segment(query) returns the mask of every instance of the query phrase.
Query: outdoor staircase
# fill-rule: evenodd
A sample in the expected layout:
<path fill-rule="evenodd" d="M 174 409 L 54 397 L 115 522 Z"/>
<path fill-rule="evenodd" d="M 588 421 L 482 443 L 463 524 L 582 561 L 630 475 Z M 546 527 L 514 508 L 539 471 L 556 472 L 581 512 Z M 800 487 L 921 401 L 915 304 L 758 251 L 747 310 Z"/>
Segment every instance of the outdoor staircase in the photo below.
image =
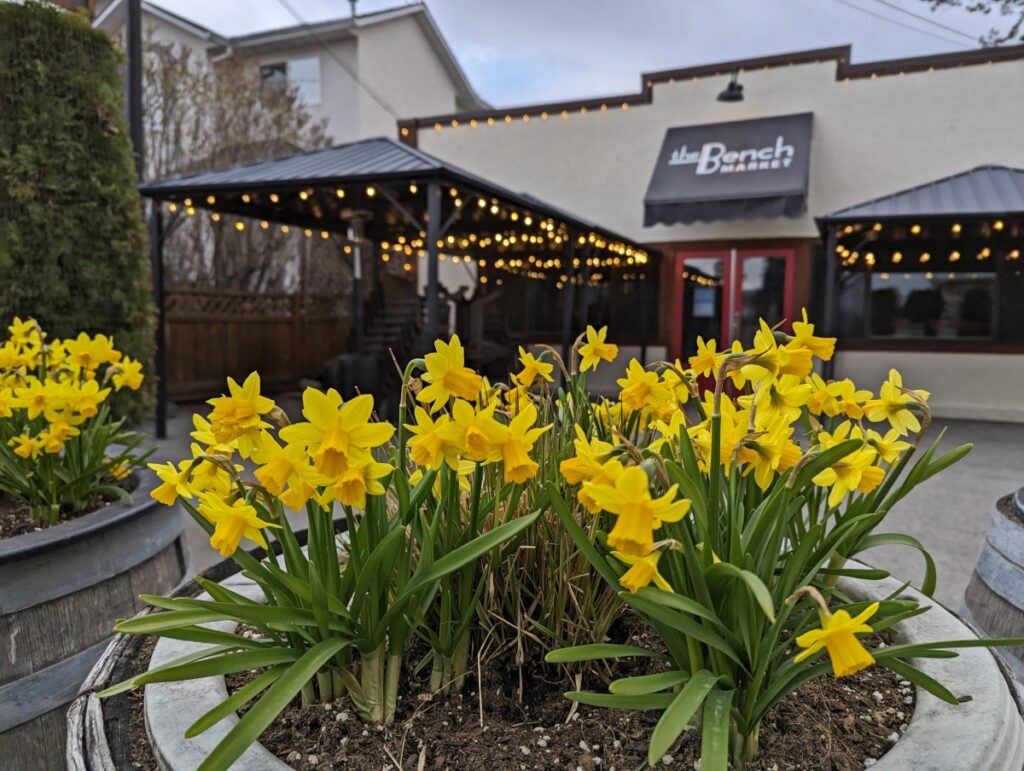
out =
<path fill-rule="evenodd" d="M 414 284 L 382 274 L 372 286 L 364 305 L 364 330 L 361 349 L 357 352 L 373 357 L 377 363 L 377 386 L 375 395 L 382 415 L 387 415 L 392 404 L 397 404 L 401 387 L 401 373 L 398 368 L 411 359 L 422 354 L 421 343 L 423 328 L 423 307 L 421 298 L 416 294 Z M 350 335 L 348 350 L 356 351 L 354 331 Z"/>

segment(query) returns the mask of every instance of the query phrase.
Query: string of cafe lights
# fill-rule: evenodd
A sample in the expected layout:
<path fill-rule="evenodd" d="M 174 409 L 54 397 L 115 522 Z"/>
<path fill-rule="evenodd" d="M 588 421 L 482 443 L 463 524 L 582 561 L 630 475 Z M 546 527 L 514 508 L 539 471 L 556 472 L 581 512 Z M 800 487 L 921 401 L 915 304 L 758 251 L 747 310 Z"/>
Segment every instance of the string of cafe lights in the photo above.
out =
<path fill-rule="evenodd" d="M 675 85 L 688 83 L 699 84 L 704 78 L 713 79 L 759 70 L 766 71 L 782 64 L 765 64 L 754 68 L 723 64 L 720 71 L 704 71 L 700 74 L 687 75 L 681 72 L 676 74 L 662 73 L 654 77 L 644 77 L 644 90 L 637 93 L 594 99 L 568 106 L 537 104 L 510 110 L 498 110 L 466 117 L 454 115 L 404 122 L 399 131 L 401 137 L 408 138 L 414 131 L 425 130 L 439 132 L 457 129 L 470 129 L 496 127 L 518 123 L 540 123 L 558 119 L 564 121 L 593 114 L 607 114 L 627 111 L 634 107 L 653 104 L 653 87 L 657 84 Z M 841 83 L 848 84 L 854 79 L 867 79 L 875 81 L 888 76 L 904 76 L 908 74 L 932 74 L 945 67 L 922 62 L 897 69 L 891 68 L 876 71 L 860 65 L 853 67 L 859 72 L 841 77 Z M 994 57 L 980 60 L 972 64 L 991 64 L 998 60 Z M 833 60 L 822 58 L 800 64 L 819 64 Z"/>
<path fill-rule="evenodd" d="M 567 283 L 597 285 L 608 276 L 591 268 L 619 269 L 649 264 L 648 252 L 619 241 L 609 240 L 594 231 L 576 236 L 576 245 L 589 248 L 591 257 L 572 257 L 572 268 L 588 268 L 584 275 L 567 276 L 569 259 L 563 255 L 553 257 L 537 256 L 536 251 L 566 249 L 572 239 L 568 226 L 550 217 L 539 217 L 533 213 L 502 205 L 498 199 L 479 196 L 476 200 L 476 209 L 516 225 L 485 235 L 470 233 L 458 238 L 451 233 L 437 241 L 439 261 L 450 261 L 454 264 L 475 263 L 481 269 L 478 278 L 483 285 L 489 282 L 484 269 L 490 268 L 530 279 L 549 280 L 556 276 L 559 290 Z M 414 269 L 414 260 L 427 258 L 426 232 L 421 230 L 415 238 L 399 234 L 394 241 L 381 240 L 376 243 L 378 257 L 383 264 L 399 258 L 406 273 Z M 235 230 L 244 232 L 252 220 L 260 230 L 276 229 L 283 234 L 298 232 L 308 238 L 330 239 L 331 233 L 327 230 L 274 223 L 262 218 L 230 217 L 219 211 L 210 211 L 210 222 L 231 222 Z M 197 209 L 217 206 L 217 197 L 213 194 L 200 198 L 169 202 L 168 208 L 173 213 L 182 210 L 189 217 L 197 216 Z M 309 202 L 314 218 L 323 218 L 323 209 L 315 200 L 315 189 L 309 188 L 286 194 L 270 192 L 266 200 L 275 205 L 281 203 L 283 195 L 293 195 L 303 202 Z M 463 196 L 473 195 L 451 187 L 448 192 L 455 207 L 464 211 Z M 627 272 L 618 276 L 621 281 L 646 280 L 646 272 Z M 372 184 L 362 188 L 367 199 L 375 199 L 379 191 Z M 244 204 L 254 204 L 259 194 L 244 193 L 238 199 Z M 351 194 L 343 187 L 336 187 L 335 198 L 344 201 Z M 419 193 L 419 185 L 413 182 L 407 186 L 412 195 Z M 344 242 L 342 249 L 345 254 L 352 254 L 352 245 Z M 523 250 L 533 252 L 522 257 L 510 255 Z M 533 228 L 532 232 L 524 232 L 521 228 Z M 501 286 L 503 280 L 499 278 L 494 282 Z M 485 251 L 487 256 L 473 253 Z"/>
<path fill-rule="evenodd" d="M 842 267 L 851 268 L 862 261 L 866 269 L 872 269 L 881 262 L 893 267 L 900 265 L 923 265 L 934 264 L 944 257 L 949 264 L 965 264 L 970 260 L 980 263 L 991 259 L 998 254 L 989 243 L 968 250 L 967 243 L 974 241 L 986 241 L 1000 237 L 1015 239 L 1024 234 L 1001 219 L 997 218 L 990 221 L 970 223 L 979 235 L 980 239 L 971 239 L 963 223 L 957 222 L 948 223 L 948 234 L 946 233 L 947 223 L 941 225 L 941 237 L 950 242 L 950 250 L 941 254 L 936 248 L 913 248 L 914 240 L 927 240 L 929 236 L 940 236 L 937 228 L 929 227 L 927 234 L 924 226 L 919 223 L 901 223 L 894 228 L 898 240 L 907 246 L 884 253 L 873 244 L 886 227 L 881 223 L 847 225 L 837 230 L 837 235 L 840 239 L 854 235 L 861 239 L 854 249 L 842 243 L 836 244 L 835 251 L 839 256 Z M 1002 247 L 998 253 L 1008 261 L 1021 260 L 1021 248 L 1014 245 L 1012 241 L 1009 245 Z M 925 275 L 930 278 L 935 273 L 928 271 Z M 956 272 L 951 272 L 948 276 L 953 277 Z"/>

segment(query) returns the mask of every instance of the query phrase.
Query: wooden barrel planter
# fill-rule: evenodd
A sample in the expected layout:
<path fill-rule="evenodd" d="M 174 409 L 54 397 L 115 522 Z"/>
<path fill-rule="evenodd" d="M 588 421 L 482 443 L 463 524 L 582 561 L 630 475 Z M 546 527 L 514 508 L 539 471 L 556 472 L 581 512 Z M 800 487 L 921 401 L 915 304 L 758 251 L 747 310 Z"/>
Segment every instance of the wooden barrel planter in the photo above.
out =
<path fill-rule="evenodd" d="M 134 615 L 141 607 L 139 593 L 167 593 L 180 583 L 186 569 L 181 538 L 184 522 L 182 512 L 162 505 L 149 497 L 157 481 L 151 473 L 141 474 L 131 501 L 118 502 L 61 525 L 0 541 L 0 759 L 4 769 L 55 769 L 63 767 L 65 753 L 66 711 L 88 673 L 108 645 L 115 619 Z"/>
<path fill-rule="evenodd" d="M 1024 487 L 1015 494 L 1006 496 L 998 501 L 965 594 L 965 603 L 961 615 L 984 634 L 991 637 L 1024 637 Z M 998 649 L 1019 679 L 1024 680 L 1024 646 L 1020 647 Z"/>
<path fill-rule="evenodd" d="M 152 639 L 135 635 L 117 634 L 110 641 L 83 682 L 77 696 L 67 711 L 66 732 L 62 726 L 62 736 L 66 735 L 66 768 L 70 771 L 118 771 L 138 768 L 138 757 L 133 757 L 133 745 L 139 741 L 138 733 L 133 733 L 133 712 L 142 713 L 141 701 L 129 694 L 121 694 L 102 702 L 97 696 L 98 692 L 139 672 L 135 670 L 137 656 Z M 230 558 L 215 564 L 200 574 L 203 578 L 230 586 L 233 582 L 249 583 L 241 574 L 239 566 Z M 197 596 L 203 591 L 194 579 L 178 586 L 171 596 Z M 306 546 L 309 531 L 302 529 L 295 532 L 296 539 L 301 546 Z M 335 533 L 347 531 L 347 524 L 343 516 L 334 520 Z M 259 561 L 266 557 L 265 550 L 257 548 L 248 552 Z M 147 606 L 142 612 L 147 613 L 153 609 Z M 135 724 L 144 721 L 140 716 Z"/>

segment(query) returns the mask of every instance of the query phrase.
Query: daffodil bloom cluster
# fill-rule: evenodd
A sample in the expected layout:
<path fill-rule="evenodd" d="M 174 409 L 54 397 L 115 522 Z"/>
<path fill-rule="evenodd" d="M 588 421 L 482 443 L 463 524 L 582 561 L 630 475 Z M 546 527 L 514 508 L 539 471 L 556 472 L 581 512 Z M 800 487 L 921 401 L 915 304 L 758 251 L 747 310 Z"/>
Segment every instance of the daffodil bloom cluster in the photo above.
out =
<path fill-rule="evenodd" d="M 161 482 L 151 495 L 168 506 L 181 499 L 198 502 L 197 510 L 213 527 L 209 542 L 225 557 L 234 553 L 244 538 L 266 549 L 265 528 L 281 526 L 261 518 L 247 497 L 248 484 L 243 482 L 241 459 L 254 462 L 253 478 L 268 498 L 280 500 L 288 509 L 299 511 L 311 501 L 328 510 L 335 501 L 347 507 L 364 508 L 368 496 L 385 494 L 380 480 L 394 469 L 374 454 L 391 439 L 395 429 L 391 424 L 372 420 L 373 396 L 363 394 L 345 402 L 334 388 L 325 392 L 309 387 L 303 394 L 303 421 L 291 424 L 271 398 L 262 395 L 259 374 L 251 373 L 241 385 L 229 377 L 227 394 L 209 400 L 212 409 L 207 418 L 195 415 L 191 458 L 176 463 L 150 464 Z"/>
<path fill-rule="evenodd" d="M 553 364 L 520 347 L 519 360 L 522 368 L 511 376 L 513 385 L 505 391 L 489 388 L 482 376 L 465 365 L 465 352 L 456 334 L 449 342 L 437 341 L 434 351 L 424 357 L 425 372 L 421 376 L 424 386 L 416 396 L 417 404 L 413 414 L 414 421 L 404 426 L 410 433 L 408 444 L 411 460 L 422 470 L 440 470 L 444 465 L 460 473 L 468 467 L 464 464 L 501 464 L 505 481 L 522 484 L 536 475 L 539 463 L 530 455 L 538 438 L 550 429 L 550 424 L 537 426 L 538 412 L 531 395 L 531 390 L 553 381 Z"/>
<path fill-rule="evenodd" d="M 569 698 L 588 704 L 664 710 L 650 742 L 649 763 L 656 764 L 703 704 L 704 735 L 732 736 L 729 747 L 705 747 L 701 768 L 743 768 L 757 753 L 758 726 L 767 709 L 808 677 L 826 671 L 818 655 L 824 653 L 835 677 L 846 677 L 878 662 L 912 679 L 919 674 L 896 647 L 874 652 L 858 637 L 873 630 L 866 622 L 876 615 L 888 625 L 921 611 L 915 601 L 891 600 L 856 607 L 837 592 L 838 577 L 848 574 L 847 559 L 874 545 L 889 543 L 925 550 L 914 538 L 900 534 L 872 534 L 889 510 L 918 483 L 964 456 L 969 446 L 936 457 L 937 440 L 916 463 L 909 462 L 930 420 L 927 391 L 906 386 L 895 369 L 874 393 L 846 378 L 830 379 L 823 374 L 835 353 L 836 339 L 819 335 L 805 313 L 787 329 L 761 321 L 752 339 L 724 345 L 698 337 L 695 352 L 684 362 L 627 362 L 615 399 L 604 398 L 573 414 L 574 425 L 559 465 L 564 498 L 556 501 L 561 520 L 596 572 L 661 636 L 675 671 L 613 682 L 607 694 L 569 693 Z M 648 655 L 644 650 L 589 644 L 552 652 L 549 661 L 574 662 L 607 656 Z M 576 342 L 585 368 L 616 357 L 603 355 L 604 334 L 590 330 Z M 934 566 L 926 553 L 925 593 L 934 588 Z"/>
<path fill-rule="evenodd" d="M 33 508 L 47 507 L 54 516 L 53 506 L 69 505 L 75 512 L 95 503 L 96 492 L 82 494 L 87 487 L 93 490 L 100 482 L 123 479 L 134 464 L 128 455 L 101 459 L 94 456 L 107 448 L 95 446 L 107 433 L 108 414 L 103 405 L 111 393 L 122 389 L 137 390 L 144 383 L 141 363 L 123 355 L 106 334 L 88 335 L 84 332 L 73 338 L 52 340 L 34 319 L 15 318 L 8 328 L 9 335 L 0 345 L 0 439 L 3 455 L 14 455 L 13 462 L 25 471 L 24 479 L 39 481 L 34 486 L 0 473 L 0 490 L 25 501 Z M 61 479 L 83 474 L 73 490 L 62 490 Z M 79 449 L 74 458 L 66 457 L 65 450 L 72 441 Z M 76 465 L 65 474 L 56 473 L 57 466 Z M 52 481 L 50 492 L 43 490 Z M 85 446 L 93 452 L 81 452 Z"/>

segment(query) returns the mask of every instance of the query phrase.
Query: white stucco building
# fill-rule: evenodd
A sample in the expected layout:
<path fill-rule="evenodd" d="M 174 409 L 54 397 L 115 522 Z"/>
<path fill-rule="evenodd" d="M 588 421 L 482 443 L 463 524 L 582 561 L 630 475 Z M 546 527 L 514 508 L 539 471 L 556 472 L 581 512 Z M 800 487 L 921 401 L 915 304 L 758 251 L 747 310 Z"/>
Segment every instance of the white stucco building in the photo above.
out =
<path fill-rule="evenodd" d="M 696 335 L 747 338 L 757 317 L 794 319 L 805 305 L 821 320 L 829 285 L 837 286 L 835 327 L 841 339 L 836 371 L 876 388 L 890 366 L 899 366 L 908 382 L 929 386 L 938 416 L 1024 420 L 1024 259 L 1024 211 L 1014 211 L 1013 196 L 1024 200 L 1024 173 L 1005 173 L 1007 188 L 986 209 L 983 175 L 962 175 L 986 164 L 1024 170 L 1024 45 L 853 65 L 848 46 L 643 74 L 639 92 L 578 101 L 428 115 L 400 123 L 402 140 L 511 188 L 525 190 L 662 252 L 662 268 L 646 278 L 655 284 L 657 341 L 673 356 L 691 353 Z M 849 220 L 827 245 L 823 219 L 836 211 L 952 176 L 956 178 L 899 201 L 960 196 L 966 188 L 972 201 L 937 201 L 936 208 Z M 590 316 L 606 301 L 620 342 L 638 343 L 646 307 L 615 310 L 615 298 L 598 299 Z M 770 161 L 747 163 L 759 151 L 772 158 L 782 142 L 804 167 L 795 179 L 776 179 Z M 700 152 L 737 152 L 722 169 L 694 171 Z M 741 100 L 721 100 L 732 78 L 743 87 Z M 809 115 L 809 136 L 795 125 Z"/>

